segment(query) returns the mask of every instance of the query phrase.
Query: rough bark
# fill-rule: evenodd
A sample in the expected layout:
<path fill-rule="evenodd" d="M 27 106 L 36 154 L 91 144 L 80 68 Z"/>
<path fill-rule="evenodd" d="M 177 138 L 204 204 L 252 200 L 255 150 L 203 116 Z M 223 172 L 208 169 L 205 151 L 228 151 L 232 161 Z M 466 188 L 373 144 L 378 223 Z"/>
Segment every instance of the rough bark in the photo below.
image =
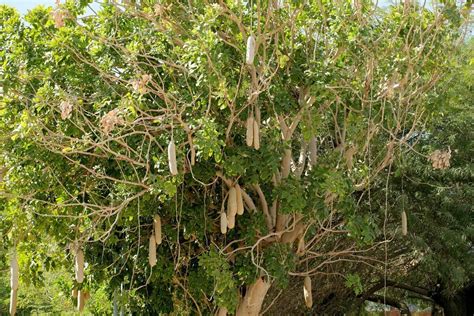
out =
<path fill-rule="evenodd" d="M 265 281 L 261 276 L 253 284 L 248 287 L 246 294 L 240 303 L 236 313 L 237 316 L 258 316 L 260 312 L 265 296 L 271 285 L 270 283 Z"/>

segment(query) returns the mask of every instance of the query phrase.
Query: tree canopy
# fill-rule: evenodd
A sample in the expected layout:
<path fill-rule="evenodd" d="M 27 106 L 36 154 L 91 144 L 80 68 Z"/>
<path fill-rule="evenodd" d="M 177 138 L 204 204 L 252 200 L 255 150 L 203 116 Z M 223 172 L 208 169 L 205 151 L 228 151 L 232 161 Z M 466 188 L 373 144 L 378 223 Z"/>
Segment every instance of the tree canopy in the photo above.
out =
<path fill-rule="evenodd" d="M 19 258 L 19 308 L 29 309 L 24 290 L 50 284 L 52 270 L 61 275 L 53 290 L 64 294 L 56 301 L 74 306 L 71 290 L 97 314 L 112 314 L 111 300 L 117 308 L 144 314 L 224 314 L 255 315 L 274 308 L 299 308 L 311 312 L 342 312 L 346 307 L 333 302 L 350 298 L 352 303 L 371 299 L 390 284 L 407 284 L 430 288 L 442 285 L 441 293 L 417 291 L 420 297 L 436 300 L 438 293 L 453 294 L 473 279 L 472 84 L 472 57 L 459 56 L 465 20 L 469 19 L 471 2 L 461 5 L 449 1 L 429 9 L 410 1 L 382 9 L 368 1 L 143 1 L 103 2 L 99 11 L 84 16 L 89 0 L 60 3 L 55 8 L 37 7 L 22 18 L 14 9 L 0 5 L 0 79 L 2 87 L 0 102 L 0 230 L 2 234 L 0 268 L 8 269 L 12 256 Z M 299 307 L 281 305 L 289 295 L 301 303 Z M 83 281 L 78 274 L 82 253 L 85 261 Z M 402 230 L 401 216 L 408 217 L 407 237 Z M 0 292 L 8 301 L 9 289 Z"/>

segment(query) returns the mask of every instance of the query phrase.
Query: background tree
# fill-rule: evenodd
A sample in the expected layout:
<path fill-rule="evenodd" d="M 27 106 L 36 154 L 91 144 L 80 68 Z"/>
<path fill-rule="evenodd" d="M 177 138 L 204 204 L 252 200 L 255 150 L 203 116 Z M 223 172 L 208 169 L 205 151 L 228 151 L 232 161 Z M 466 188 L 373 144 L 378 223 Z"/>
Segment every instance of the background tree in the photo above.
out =
<path fill-rule="evenodd" d="M 354 311 L 366 301 L 383 302 L 406 311 L 409 305 L 431 306 L 435 314 L 443 308 L 446 315 L 470 315 L 468 298 L 472 291 L 474 257 L 472 253 L 473 204 L 472 179 L 472 121 L 473 43 L 471 39 L 466 45 L 462 45 L 451 61 L 451 72 L 443 78 L 443 83 L 431 92 L 430 105 L 435 110 L 424 128 L 402 147 L 401 154 L 390 167 L 380 173 L 377 184 L 372 187 L 370 196 L 362 197 L 360 212 L 367 211 L 379 224 L 386 218 L 386 227 L 390 237 L 386 252 L 377 247 L 358 254 L 351 254 L 350 260 L 332 263 L 330 268 L 345 277 L 329 277 L 323 272 L 313 278 L 314 288 L 314 307 L 312 311 L 321 314 L 331 314 Z M 271 291 L 268 304 L 278 295 L 276 302 L 269 310 L 269 314 L 304 314 L 304 307 L 296 308 L 290 293 L 301 290 L 300 278 L 291 278 L 289 287 L 282 291 L 276 290 Z M 432 153 L 436 150 L 447 151 L 448 147 L 452 154 L 449 168 L 433 168 Z M 404 209 L 408 216 L 408 236 L 401 235 L 400 216 Z M 383 231 L 379 230 L 374 240 L 386 240 Z M 349 242 L 339 238 L 338 243 Z"/>

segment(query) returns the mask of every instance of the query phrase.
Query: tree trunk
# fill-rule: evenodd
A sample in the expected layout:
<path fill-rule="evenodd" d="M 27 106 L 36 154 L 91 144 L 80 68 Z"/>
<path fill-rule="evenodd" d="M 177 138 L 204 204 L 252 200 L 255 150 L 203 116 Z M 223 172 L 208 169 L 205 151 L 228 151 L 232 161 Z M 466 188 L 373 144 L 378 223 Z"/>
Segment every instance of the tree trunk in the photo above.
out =
<path fill-rule="evenodd" d="M 270 282 L 266 282 L 261 276 L 253 284 L 248 287 L 247 292 L 242 300 L 239 305 L 235 316 L 258 316 L 260 312 L 264 299 L 270 287 Z"/>

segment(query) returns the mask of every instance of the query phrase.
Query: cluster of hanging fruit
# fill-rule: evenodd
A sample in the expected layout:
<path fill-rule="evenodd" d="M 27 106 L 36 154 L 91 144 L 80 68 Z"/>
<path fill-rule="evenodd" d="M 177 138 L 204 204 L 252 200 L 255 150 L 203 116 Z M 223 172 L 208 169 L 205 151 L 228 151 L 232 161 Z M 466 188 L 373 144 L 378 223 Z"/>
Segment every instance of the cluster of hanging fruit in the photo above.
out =
<path fill-rule="evenodd" d="M 153 229 L 152 233 L 149 238 L 149 253 L 148 257 L 150 266 L 153 267 L 156 265 L 157 261 L 156 247 L 162 243 L 161 217 L 157 214 L 154 217 Z"/>
<path fill-rule="evenodd" d="M 241 187 L 237 182 L 235 185 L 231 186 L 228 192 L 227 199 L 227 209 L 225 213 L 224 210 L 221 214 L 220 227 L 222 234 L 226 234 L 228 229 L 233 229 L 235 226 L 235 221 L 236 215 L 243 215 L 244 211 L 244 201 Z"/>
<path fill-rule="evenodd" d="M 70 250 L 74 253 L 75 259 L 75 279 L 78 284 L 82 284 L 84 280 L 84 269 L 85 265 L 84 252 L 81 247 L 78 243 L 72 243 L 70 246 Z M 72 291 L 73 298 L 77 299 L 77 309 L 80 313 L 83 311 L 86 303 L 90 298 L 90 293 L 83 288 L 79 289 L 75 288 Z"/>

